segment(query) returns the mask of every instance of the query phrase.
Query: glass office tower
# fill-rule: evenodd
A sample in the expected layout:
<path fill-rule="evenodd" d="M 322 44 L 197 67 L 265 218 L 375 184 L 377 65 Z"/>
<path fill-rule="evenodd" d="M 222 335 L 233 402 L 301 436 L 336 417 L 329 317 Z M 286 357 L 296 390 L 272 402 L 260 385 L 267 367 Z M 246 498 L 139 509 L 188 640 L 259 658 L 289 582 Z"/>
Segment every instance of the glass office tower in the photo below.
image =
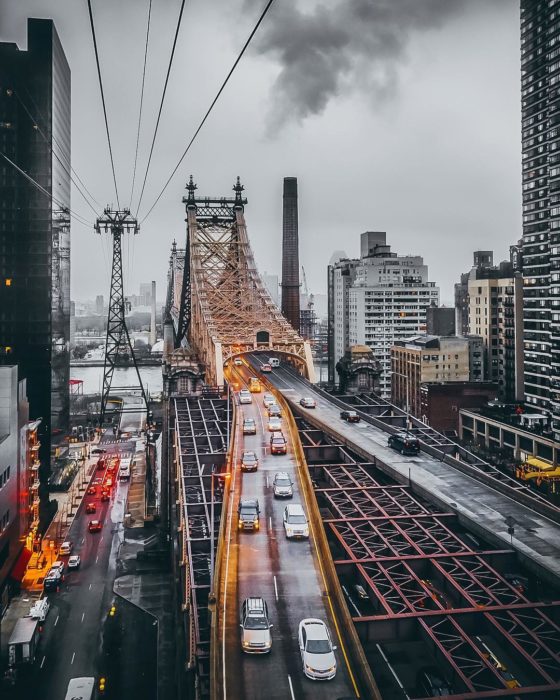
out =
<path fill-rule="evenodd" d="M 70 260 L 70 96 L 70 70 L 53 21 L 29 18 L 27 51 L 20 50 L 15 44 L 0 43 L 0 150 L 43 188 L 43 193 L 11 165 L 0 157 L 0 363 L 18 365 L 20 378 L 26 378 L 31 417 L 42 418 L 42 481 L 44 485 L 49 469 L 51 433 L 68 430 L 69 415 Z"/>

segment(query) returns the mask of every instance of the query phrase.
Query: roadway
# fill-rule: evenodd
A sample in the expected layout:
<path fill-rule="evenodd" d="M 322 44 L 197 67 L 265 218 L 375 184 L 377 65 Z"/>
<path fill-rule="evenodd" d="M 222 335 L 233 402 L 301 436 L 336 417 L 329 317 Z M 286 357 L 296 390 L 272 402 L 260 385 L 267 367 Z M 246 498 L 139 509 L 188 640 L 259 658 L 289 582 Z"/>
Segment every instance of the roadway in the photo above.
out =
<path fill-rule="evenodd" d="M 313 396 L 318 404 L 315 410 L 299 409 L 313 421 L 317 421 L 326 430 L 366 453 L 377 458 L 389 467 L 392 476 L 402 483 L 410 480 L 416 487 L 457 513 L 459 517 L 473 529 L 500 546 L 508 548 L 512 546 L 518 551 L 524 563 L 542 575 L 551 575 L 556 581 L 560 581 L 560 525 L 536 513 L 529 508 L 486 486 L 475 479 L 421 452 L 418 456 L 402 456 L 387 446 L 387 433 L 363 421 L 357 424 L 348 424 L 340 419 L 340 409 L 293 372 L 281 366 L 266 377 L 290 401 L 297 403 L 302 396 Z M 505 519 L 508 515 L 515 519 L 514 534 L 510 537 Z M 252 356 L 256 367 L 261 363 Z"/>
<path fill-rule="evenodd" d="M 122 524 L 129 482 L 121 482 L 117 480 L 111 491 L 110 502 L 101 503 L 99 496 L 85 496 L 71 526 L 67 539 L 74 543 L 72 554 L 81 555 L 80 569 L 65 573 L 65 579 L 59 591 L 47 593 L 51 606 L 45 623 L 36 664 L 37 670 L 27 683 L 17 684 L 15 689 L 17 700 L 36 700 L 39 696 L 43 700 L 59 700 L 65 696 L 69 680 L 73 677 L 92 676 L 99 678 L 105 671 L 100 660 L 101 645 L 100 633 L 113 600 L 113 583 L 115 578 L 118 549 L 125 535 Z M 129 452 L 134 449 L 133 443 L 123 443 L 110 448 L 111 452 Z M 89 520 L 97 519 L 102 522 L 102 530 L 98 533 L 88 533 Z M 85 503 L 96 501 L 97 513 L 85 514 Z M 102 471 L 94 471 L 92 481 L 104 475 Z M 108 437 L 106 443 L 102 439 L 101 446 L 106 445 L 109 453 Z M 67 562 L 68 556 L 58 558 Z"/>
<path fill-rule="evenodd" d="M 144 401 L 142 397 L 134 395 L 122 395 L 123 404 L 120 417 L 119 428 L 121 432 L 130 434 L 140 436 L 141 431 L 145 429 L 147 416 Z"/>
<path fill-rule="evenodd" d="M 223 656 L 224 678 L 221 696 L 248 700 L 266 697 L 287 699 L 351 698 L 356 696 L 341 649 L 341 643 L 322 594 L 324 588 L 319 571 L 316 550 L 312 540 L 290 541 L 285 537 L 282 518 L 286 503 L 302 503 L 307 512 L 300 488 L 293 448 L 293 437 L 286 428 L 284 419 L 284 433 L 288 441 L 288 454 L 284 456 L 271 455 L 269 449 L 270 434 L 267 428 L 267 416 L 261 394 L 253 394 L 253 404 L 238 406 L 238 439 L 234 461 L 234 476 L 232 480 L 232 508 L 230 512 L 231 538 L 222 570 L 227 572 L 225 598 L 227 624 L 221 638 Z M 326 621 L 337 646 L 337 675 L 332 681 L 318 682 L 307 679 L 303 674 L 297 636 L 299 621 L 307 617 L 317 617 Z M 273 645 L 270 653 L 263 656 L 244 654 L 241 650 L 237 615 L 243 600 L 250 596 L 262 596 L 268 604 L 271 621 L 274 626 L 272 631 Z M 238 532 L 236 526 L 236 510 L 239 498 L 258 498 L 261 510 L 260 530 L 256 532 Z M 293 477 L 294 495 L 292 499 L 274 499 L 271 485 L 276 471 L 286 471 Z M 242 449 L 255 450 L 261 462 L 256 473 L 242 473 L 238 465 Z M 253 417 L 257 425 L 257 435 L 242 437 L 240 427 L 245 417 Z M 237 368 L 233 381 L 243 388 L 251 372 L 247 367 Z"/>

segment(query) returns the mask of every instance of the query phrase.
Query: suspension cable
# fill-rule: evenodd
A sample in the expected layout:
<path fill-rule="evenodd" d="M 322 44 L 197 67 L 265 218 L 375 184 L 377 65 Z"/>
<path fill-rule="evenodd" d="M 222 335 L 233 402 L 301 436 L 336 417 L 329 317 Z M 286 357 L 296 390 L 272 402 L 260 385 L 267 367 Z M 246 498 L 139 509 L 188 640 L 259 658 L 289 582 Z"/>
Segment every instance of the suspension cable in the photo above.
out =
<path fill-rule="evenodd" d="M 0 155 L 17 171 L 23 176 L 43 194 L 58 206 L 60 209 L 68 211 L 69 216 L 73 218 L 81 224 L 91 229 L 91 224 L 81 216 L 76 214 L 72 211 L 56 198 L 45 188 L 21 168 L 4 153 L 0 151 Z"/>
<path fill-rule="evenodd" d="M 149 0 L 148 17 L 145 43 L 144 60 L 141 90 L 139 114 L 138 123 L 135 154 L 130 201 L 130 206 L 131 208 L 135 185 L 140 135 L 142 115 L 144 93 L 147 58 L 149 39 L 151 16 L 152 0 Z"/>
<path fill-rule="evenodd" d="M 91 0 L 87 0 L 90 22 L 92 36 L 95 54 L 96 64 L 101 96 L 102 103 L 110 158 L 118 209 L 120 209 L 120 205 L 115 168 L 112 148 L 109 129 L 106 105 L 103 87 L 100 64 L 95 29 L 92 9 Z"/>
<path fill-rule="evenodd" d="M 56 152 L 50 142 L 48 138 L 39 125 L 24 102 L 16 91 L 11 90 L 11 94 L 15 95 L 20 104 L 28 116 L 33 126 L 40 134 L 49 147 L 52 154 L 58 161 L 76 188 L 97 218 L 98 213 L 72 176 L 71 172 Z"/>
<path fill-rule="evenodd" d="M 183 14 L 185 4 L 185 0 L 182 0 L 180 11 L 177 24 L 171 53 L 166 76 L 164 87 L 161 99 L 155 128 L 150 149 L 149 155 L 140 196 L 136 212 L 136 218 L 140 208 L 147 180 L 158 130 L 164 102 L 170 74 L 175 51 Z"/>
<path fill-rule="evenodd" d="M 140 223 L 145 221 L 158 203 L 168 186 L 190 149 L 226 86 L 249 45 L 273 3 L 275 0 L 268 0 L 268 1 L 256 24 L 235 61 L 208 109 L 180 158 L 151 207 L 143 218 Z"/>

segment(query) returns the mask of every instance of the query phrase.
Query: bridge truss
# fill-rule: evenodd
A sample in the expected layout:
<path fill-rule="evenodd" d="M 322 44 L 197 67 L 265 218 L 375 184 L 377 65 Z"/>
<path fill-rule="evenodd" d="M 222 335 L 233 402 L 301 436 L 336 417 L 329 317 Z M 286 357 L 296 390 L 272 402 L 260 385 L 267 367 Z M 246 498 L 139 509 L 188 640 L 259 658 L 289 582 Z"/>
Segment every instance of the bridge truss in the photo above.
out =
<path fill-rule="evenodd" d="M 223 367 L 226 362 L 235 356 L 248 352 L 261 351 L 289 356 L 296 367 L 313 382 L 314 370 L 310 346 L 292 327 L 272 300 L 258 273 L 248 238 L 243 208 L 248 201 L 242 196 L 243 188 L 238 178 L 234 188 L 235 198 L 195 198 L 196 187 L 191 176 L 187 189 L 187 197 L 183 198 L 187 215 L 187 232 L 185 249 L 172 248 L 167 309 L 173 320 L 175 332 L 175 347 L 188 344 L 206 366 L 206 383 L 220 385 L 224 383 Z"/>

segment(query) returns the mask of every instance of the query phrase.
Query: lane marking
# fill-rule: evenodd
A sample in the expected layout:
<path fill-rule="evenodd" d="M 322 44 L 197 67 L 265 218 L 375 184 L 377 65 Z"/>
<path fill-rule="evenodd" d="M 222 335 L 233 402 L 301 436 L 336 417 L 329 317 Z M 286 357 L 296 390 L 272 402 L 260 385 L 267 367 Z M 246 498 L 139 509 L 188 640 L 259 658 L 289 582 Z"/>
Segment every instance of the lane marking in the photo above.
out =
<path fill-rule="evenodd" d="M 55 621 L 54 626 L 56 626 L 58 622 L 59 618 L 59 617 L 58 615 Z"/>
<path fill-rule="evenodd" d="M 98 556 L 97 554 L 95 561 L 96 565 L 98 562 L 99 554 Z"/>
<path fill-rule="evenodd" d="M 273 576 L 275 592 L 276 601 L 278 602 L 279 598 L 278 592 L 276 575 Z"/>
<path fill-rule="evenodd" d="M 269 484 L 268 473 L 264 476 L 266 476 L 266 488 L 269 488 Z"/>
<path fill-rule="evenodd" d="M 103 540 L 103 535 L 101 536 L 99 541 L 102 542 Z"/>
<path fill-rule="evenodd" d="M 46 659 L 46 655 L 44 656 L 43 657 L 43 658 L 41 662 L 40 667 L 42 669 Z"/>
<path fill-rule="evenodd" d="M 83 623 L 85 615 L 85 612 L 82 613 L 81 622 Z"/>
<path fill-rule="evenodd" d="M 82 538 L 81 540 L 81 544 L 84 544 L 85 540 L 85 538 Z"/>
<path fill-rule="evenodd" d="M 291 677 L 292 676 L 288 675 L 288 679 L 290 690 L 290 692 L 292 700 L 295 700 L 294 690 L 293 689 Z"/>
<path fill-rule="evenodd" d="M 71 666 L 73 664 L 75 657 L 75 651 L 72 656 L 71 662 Z"/>
<path fill-rule="evenodd" d="M 272 520 L 270 515 L 269 517 L 269 528 L 272 533 Z"/>
<path fill-rule="evenodd" d="M 90 591 L 92 587 L 92 583 L 90 583 L 89 585 L 89 589 Z"/>

